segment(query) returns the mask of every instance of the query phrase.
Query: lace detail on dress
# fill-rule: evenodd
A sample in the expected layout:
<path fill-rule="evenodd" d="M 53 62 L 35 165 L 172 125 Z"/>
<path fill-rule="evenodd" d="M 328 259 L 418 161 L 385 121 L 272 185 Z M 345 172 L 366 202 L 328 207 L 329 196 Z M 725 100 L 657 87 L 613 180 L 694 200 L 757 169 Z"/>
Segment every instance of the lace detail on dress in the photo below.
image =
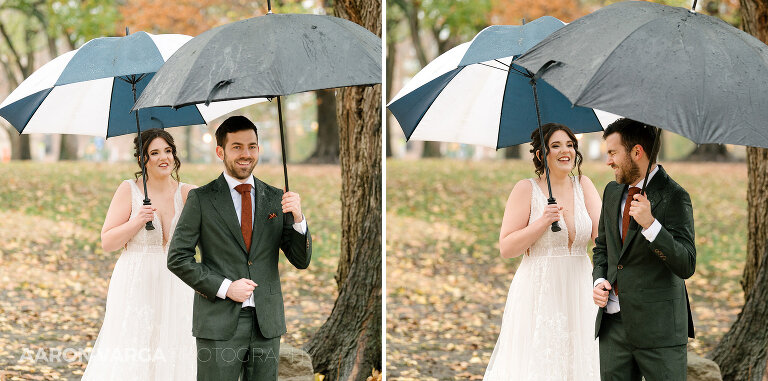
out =
<path fill-rule="evenodd" d="M 554 232 L 549 229 L 530 247 L 530 257 L 543 256 L 558 256 L 587 255 L 585 248 L 591 237 L 592 222 L 586 209 L 582 187 L 577 177 L 573 176 L 571 180 L 573 184 L 574 200 L 574 219 L 575 235 L 573 244 L 568 249 L 569 235 L 568 228 L 561 213 L 561 219 L 559 223 L 562 231 Z M 541 217 L 547 205 L 547 197 L 534 179 L 530 178 L 529 180 L 533 188 L 531 198 L 531 210 L 529 220 L 529 224 Z"/>
<path fill-rule="evenodd" d="M 133 237 L 127 243 L 125 250 L 135 252 L 164 252 L 163 239 L 163 230 L 162 221 L 156 213 L 153 223 L 156 229 L 149 231 L 143 228 Z M 180 182 L 174 195 L 174 213 L 169 231 L 169 235 L 167 245 L 170 241 L 181 211 L 183 207 L 183 202 L 181 196 L 181 190 L 183 183 Z M 143 201 L 144 197 L 139 189 L 137 184 L 132 180 L 124 180 L 131 184 L 131 195 L 132 205 L 130 218 L 134 217 L 143 205 Z"/>

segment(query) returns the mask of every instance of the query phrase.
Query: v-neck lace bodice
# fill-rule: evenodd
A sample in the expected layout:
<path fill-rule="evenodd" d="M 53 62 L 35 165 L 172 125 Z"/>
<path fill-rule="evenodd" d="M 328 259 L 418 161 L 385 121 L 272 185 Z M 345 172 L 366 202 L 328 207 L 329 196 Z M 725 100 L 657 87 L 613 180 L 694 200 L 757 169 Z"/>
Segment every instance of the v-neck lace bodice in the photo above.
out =
<path fill-rule="evenodd" d="M 569 249 L 569 234 L 568 227 L 562 215 L 559 224 L 561 231 L 553 232 L 549 229 L 530 247 L 530 257 L 581 255 L 587 255 L 586 248 L 591 236 L 592 226 L 592 221 L 586 209 L 582 187 L 577 177 L 570 177 L 573 184 L 573 201 L 574 211 L 573 216 L 574 236 L 574 240 Z M 533 187 L 531 198 L 531 210 L 529 220 L 529 224 L 541 217 L 547 205 L 547 197 L 533 178 L 529 179 Z"/>
<path fill-rule="evenodd" d="M 173 201 L 174 205 L 174 213 L 169 225 L 167 241 L 163 244 L 163 221 L 156 212 L 153 222 L 155 229 L 150 231 L 142 228 L 137 234 L 128 241 L 126 248 L 127 251 L 142 252 L 156 252 L 165 253 L 166 247 L 172 238 L 175 227 L 183 207 L 183 203 L 181 195 L 181 190 L 183 183 L 180 182 L 174 195 Z M 143 195 L 135 182 L 131 180 L 125 180 L 131 184 L 132 204 L 130 219 L 134 217 L 143 205 Z"/>

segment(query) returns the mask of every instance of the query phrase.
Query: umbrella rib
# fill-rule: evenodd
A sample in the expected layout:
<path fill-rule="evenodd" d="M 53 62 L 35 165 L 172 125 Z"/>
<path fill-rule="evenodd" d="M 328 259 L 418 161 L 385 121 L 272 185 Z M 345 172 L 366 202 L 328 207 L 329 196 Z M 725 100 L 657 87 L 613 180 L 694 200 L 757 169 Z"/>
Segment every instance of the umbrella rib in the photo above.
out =
<path fill-rule="evenodd" d="M 493 60 L 508 68 L 512 67 L 511 66 L 511 64 L 509 65 L 506 64 L 497 59 L 495 59 Z"/>
<path fill-rule="evenodd" d="M 505 72 L 507 72 L 507 70 L 506 70 L 483 63 L 477 63 L 480 65 L 486 66 L 492 68 Z"/>
<path fill-rule="evenodd" d="M 531 75 L 527 73 L 525 73 L 515 68 L 511 65 L 509 67 L 511 71 L 514 71 L 525 77 L 531 77 Z"/>

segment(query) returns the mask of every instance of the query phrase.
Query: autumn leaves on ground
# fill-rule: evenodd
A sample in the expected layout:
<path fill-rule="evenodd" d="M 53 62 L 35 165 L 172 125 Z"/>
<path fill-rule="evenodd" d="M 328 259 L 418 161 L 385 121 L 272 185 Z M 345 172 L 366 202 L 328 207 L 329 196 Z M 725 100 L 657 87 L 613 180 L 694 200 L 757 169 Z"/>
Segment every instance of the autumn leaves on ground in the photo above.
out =
<path fill-rule="evenodd" d="M 135 166 L 128 164 L 14 162 L 0 166 L 0 313 L 0 380 L 80 380 L 87 358 L 87 353 L 93 345 L 102 322 L 109 279 L 119 252 L 104 253 L 100 246 L 100 230 L 110 201 L 121 180 L 133 177 Z M 301 194 L 303 210 L 312 229 L 314 248 L 312 263 L 307 270 L 298 271 L 281 258 L 280 270 L 284 293 L 288 331 L 281 342 L 300 348 L 308 341 L 329 315 L 337 294 L 334 278 L 339 254 L 340 210 L 340 172 L 338 166 L 296 166 L 289 168 L 291 189 Z M 219 165 L 183 165 L 180 172 L 182 182 L 202 185 L 219 175 L 222 169 Z M 281 166 L 258 165 L 254 174 L 269 183 L 279 187 L 283 184 Z"/>
<path fill-rule="evenodd" d="M 518 180 L 533 176 L 532 164 L 527 161 L 505 161 L 471 162 L 452 160 L 389 161 L 387 165 L 386 281 L 387 287 L 387 375 L 390 380 L 452 380 L 481 379 L 497 339 L 508 289 L 520 259 L 503 259 L 499 256 L 498 236 L 507 196 Z M 739 282 L 744 266 L 746 247 L 746 164 L 670 163 L 664 165 L 669 174 L 691 193 L 694 210 L 697 253 L 696 274 L 686 282 L 692 306 L 697 338 L 689 342 L 689 350 L 705 356 L 714 347 L 741 310 L 743 296 Z M 600 192 L 614 175 L 603 163 L 590 163 L 583 165 L 583 172 L 591 178 Z"/>

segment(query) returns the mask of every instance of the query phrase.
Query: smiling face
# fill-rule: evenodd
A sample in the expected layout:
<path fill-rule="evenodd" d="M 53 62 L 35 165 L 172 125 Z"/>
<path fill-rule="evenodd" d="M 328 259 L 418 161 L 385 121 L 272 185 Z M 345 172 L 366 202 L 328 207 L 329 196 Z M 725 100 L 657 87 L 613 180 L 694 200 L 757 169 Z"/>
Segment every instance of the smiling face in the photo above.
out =
<path fill-rule="evenodd" d="M 554 171 L 559 170 L 567 173 L 572 171 L 575 165 L 576 157 L 576 151 L 574 142 L 564 130 L 556 130 L 551 136 L 548 142 L 549 154 L 547 158 L 550 171 Z"/>
<path fill-rule="evenodd" d="M 613 169 L 616 181 L 620 184 L 626 184 L 631 185 L 637 182 L 641 176 L 640 166 L 633 160 L 631 156 L 637 148 L 633 146 L 632 151 L 628 152 L 619 133 L 615 133 L 608 135 L 605 139 L 607 150 L 607 159 L 606 164 Z"/>
<path fill-rule="evenodd" d="M 220 146 L 216 147 L 217 156 L 223 160 L 228 175 L 240 180 L 245 180 L 251 175 L 254 168 L 258 162 L 259 154 L 259 150 L 258 139 L 254 130 L 248 129 L 235 132 L 226 133 L 226 138 L 224 143 L 224 147 Z"/>
<path fill-rule="evenodd" d="M 174 157 L 172 148 L 165 139 L 156 136 L 147 147 L 148 155 L 148 160 L 146 166 L 147 174 L 153 177 L 170 176 L 174 167 Z"/>

